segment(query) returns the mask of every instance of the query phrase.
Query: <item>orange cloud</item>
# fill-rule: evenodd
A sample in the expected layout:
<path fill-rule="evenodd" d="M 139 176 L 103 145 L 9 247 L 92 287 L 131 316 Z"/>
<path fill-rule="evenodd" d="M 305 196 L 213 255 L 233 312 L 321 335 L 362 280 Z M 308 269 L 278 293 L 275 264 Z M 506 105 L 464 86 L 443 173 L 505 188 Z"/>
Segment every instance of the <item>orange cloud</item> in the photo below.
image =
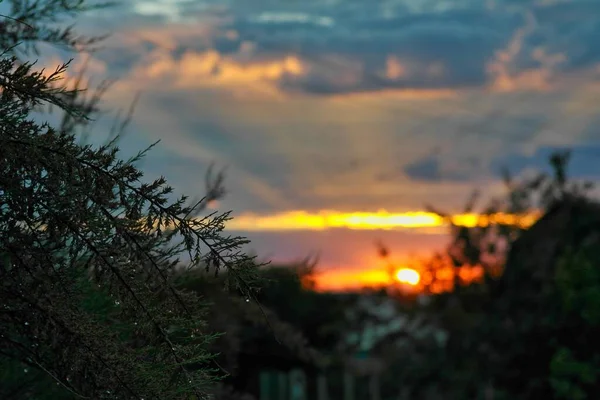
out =
<path fill-rule="evenodd" d="M 392 213 L 382 210 L 375 212 L 361 212 L 345 213 L 329 210 L 323 210 L 315 213 L 311 213 L 304 211 L 291 211 L 270 215 L 261 215 L 250 213 L 239 215 L 227 223 L 227 229 L 242 231 L 265 231 L 324 230 L 334 228 L 343 228 L 359 230 L 384 230 L 414 228 L 432 228 L 446 226 L 450 222 L 456 225 L 470 227 L 494 224 L 518 225 L 526 227 L 532 225 L 539 216 L 538 214 L 520 215 L 515 215 L 500 213 L 490 215 L 462 214 L 452 216 L 448 220 L 433 213 L 421 211 L 414 212 Z"/>
<path fill-rule="evenodd" d="M 405 78 L 410 78 L 415 71 L 422 69 L 426 76 L 434 79 L 442 77 L 446 71 L 445 65 L 441 62 L 434 62 L 428 65 L 415 65 L 406 60 L 403 60 L 393 55 L 389 55 L 386 60 L 385 71 L 385 78 L 392 80 L 397 80 Z M 423 90 L 422 88 L 417 90 Z"/>
<path fill-rule="evenodd" d="M 223 23 L 228 22 L 226 18 L 212 17 L 193 25 L 185 24 L 170 24 L 163 28 L 143 29 L 132 30 L 119 35 L 119 43 L 111 43 L 117 46 L 137 49 L 145 43 L 151 43 L 156 47 L 152 50 L 140 55 L 140 59 L 132 68 L 128 77 L 123 78 L 131 86 L 148 85 L 149 81 L 156 84 L 190 90 L 220 87 L 241 95 L 248 89 L 268 95 L 282 95 L 277 85 L 287 76 L 293 77 L 307 74 L 308 65 L 292 52 L 273 56 L 256 56 L 255 43 L 243 40 L 236 54 L 223 54 L 214 48 L 213 43 L 215 37 L 226 37 L 230 39 L 238 39 L 239 33 L 233 29 L 222 30 Z M 195 47 L 205 47 L 205 51 L 189 49 L 181 55 L 175 56 L 175 51 L 191 41 Z"/>
<path fill-rule="evenodd" d="M 178 87 L 187 88 L 195 88 L 216 85 L 220 86 L 227 85 L 234 86 L 244 84 L 249 85 L 259 83 L 277 82 L 286 75 L 297 76 L 304 73 L 305 67 L 302 61 L 294 55 L 288 55 L 278 59 L 248 62 L 241 62 L 232 57 L 224 56 L 212 49 L 205 52 L 196 52 L 190 51 L 184 54 L 179 60 L 175 60 L 170 54 L 161 51 L 154 54 L 149 64 L 138 66 L 135 75 L 155 79 L 172 78 Z"/>
<path fill-rule="evenodd" d="M 406 68 L 397 58 L 393 56 L 388 56 L 386 63 L 386 78 L 394 80 L 405 77 L 407 73 Z"/>
<path fill-rule="evenodd" d="M 441 88 L 443 89 L 433 89 L 393 88 L 383 89 L 374 92 L 365 91 L 363 92 L 354 92 L 334 94 L 330 95 L 329 99 L 333 101 L 339 100 L 346 101 L 356 101 L 365 100 L 380 101 L 384 102 L 398 100 L 403 101 L 408 100 L 412 101 L 425 100 L 437 100 L 455 98 L 470 91 L 466 90 Z"/>
<path fill-rule="evenodd" d="M 359 59 L 343 57 L 333 54 L 322 54 L 314 59 L 305 59 L 293 51 L 275 55 L 260 55 L 252 41 L 242 41 L 236 53 L 224 54 L 214 49 L 214 37 L 226 37 L 230 39 L 239 39 L 239 33 L 231 29 L 222 30 L 223 19 L 209 19 L 196 26 L 181 24 L 169 24 L 168 29 L 141 29 L 125 32 L 119 35 L 119 42 L 112 45 L 134 49 L 137 54 L 149 42 L 157 47 L 145 54 L 140 54 L 140 59 L 132 69 L 126 80 L 146 85 L 150 82 L 187 89 L 222 88 L 238 95 L 245 95 L 250 89 L 252 94 L 261 94 L 278 98 L 286 95 L 289 88 L 283 90 L 280 85 L 287 79 L 294 83 L 290 87 L 296 87 L 295 96 L 303 96 L 303 83 L 315 77 L 341 89 L 339 93 L 335 89 L 327 96 L 334 97 L 344 97 L 376 92 L 380 95 L 390 94 L 408 99 L 433 99 L 444 98 L 458 94 L 455 90 L 419 88 L 378 88 L 374 91 L 367 86 L 361 91 L 367 71 L 363 61 Z M 383 67 L 382 75 L 391 81 L 410 78 L 412 74 L 409 62 L 390 55 Z M 438 79 L 445 71 L 443 64 L 435 63 L 426 67 L 426 75 Z M 203 47 L 208 50 L 200 51 L 190 49 L 180 56 L 175 56 L 174 52 L 193 39 L 194 47 Z"/>

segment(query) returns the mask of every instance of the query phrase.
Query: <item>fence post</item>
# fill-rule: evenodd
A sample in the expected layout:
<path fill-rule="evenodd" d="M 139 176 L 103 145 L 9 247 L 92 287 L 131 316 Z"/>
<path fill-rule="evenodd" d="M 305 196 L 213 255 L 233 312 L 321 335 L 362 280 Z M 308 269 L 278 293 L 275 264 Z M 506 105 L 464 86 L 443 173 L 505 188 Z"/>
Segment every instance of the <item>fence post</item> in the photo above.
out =
<path fill-rule="evenodd" d="M 260 400 L 271 400 L 271 389 L 270 385 L 271 381 L 270 377 L 270 373 L 265 371 L 261 371 L 259 374 L 259 392 Z"/>
<path fill-rule="evenodd" d="M 289 400 L 306 400 L 307 395 L 306 390 L 306 377 L 303 370 L 296 369 L 291 371 L 290 370 L 289 381 L 289 386 L 290 392 Z"/>
<path fill-rule="evenodd" d="M 495 395 L 494 394 L 495 391 L 492 383 L 490 382 L 488 382 L 485 388 L 485 392 L 484 397 L 485 395 L 485 400 L 494 400 Z"/>
<path fill-rule="evenodd" d="M 379 375 L 378 373 L 374 373 L 370 375 L 369 385 L 370 399 L 373 400 L 379 400 L 381 399 L 380 392 L 380 384 Z"/>
<path fill-rule="evenodd" d="M 325 374 L 320 372 L 317 378 L 317 399 L 320 400 L 329 400 L 327 382 L 327 378 Z"/>
<path fill-rule="evenodd" d="M 274 400 L 287 400 L 288 398 L 288 378 L 285 372 L 280 372 L 276 375 L 278 375 L 278 398 Z"/>
<path fill-rule="evenodd" d="M 349 371 L 345 370 L 344 373 L 344 400 L 354 400 L 355 395 L 354 390 L 354 377 Z"/>

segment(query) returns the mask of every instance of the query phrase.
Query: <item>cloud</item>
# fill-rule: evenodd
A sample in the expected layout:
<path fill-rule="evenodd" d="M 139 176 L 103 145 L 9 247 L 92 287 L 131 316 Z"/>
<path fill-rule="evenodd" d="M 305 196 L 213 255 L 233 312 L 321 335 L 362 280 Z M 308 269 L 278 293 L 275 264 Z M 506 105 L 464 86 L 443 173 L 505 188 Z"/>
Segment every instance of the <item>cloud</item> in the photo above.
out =
<path fill-rule="evenodd" d="M 433 154 L 403 166 L 403 171 L 410 179 L 431 182 L 438 182 L 442 181 L 455 182 L 465 182 L 472 181 L 480 176 L 481 171 L 476 168 L 477 160 L 473 159 L 466 160 L 461 164 L 456 162 L 456 159 L 444 160 L 437 154 Z"/>
<path fill-rule="evenodd" d="M 323 95 L 391 90 L 403 91 L 460 90 L 476 88 L 505 91 L 524 89 L 546 90 L 557 83 L 557 71 L 566 73 L 594 66 L 597 28 L 590 14 L 594 5 L 584 2 L 572 3 L 579 13 L 570 12 L 561 20 L 562 3 L 505 8 L 506 2 L 494 9 L 485 8 L 476 2 L 463 2 L 461 6 L 415 8 L 410 2 L 396 2 L 394 7 L 369 5 L 372 12 L 364 13 L 364 2 L 290 4 L 284 5 L 258 1 L 232 4 L 228 7 L 207 2 L 197 6 L 188 2 L 138 1 L 123 10 L 123 18 L 136 17 L 122 27 L 110 50 L 97 55 L 115 70 L 155 75 L 168 68 L 172 76 L 160 76 L 180 84 L 242 84 L 268 91 L 274 90 Z M 574 15 L 586 22 L 570 28 L 564 23 Z M 101 14 L 89 18 L 92 31 L 100 26 Z M 109 26 L 117 24 L 114 17 Z"/>
<path fill-rule="evenodd" d="M 298 90 L 316 94 L 404 89 L 459 88 L 478 86 L 485 82 L 485 60 L 493 55 L 493 49 L 501 45 L 509 31 L 503 34 L 492 28 L 497 22 L 484 12 L 472 12 L 468 15 L 459 11 L 449 11 L 442 15 L 436 14 L 383 17 L 371 12 L 368 17 L 353 14 L 344 15 L 344 10 L 331 9 L 330 13 L 338 13 L 325 28 L 291 22 L 244 18 L 235 19 L 229 27 L 238 32 L 240 37 L 252 38 L 258 51 L 280 52 L 292 49 L 310 67 L 306 73 L 283 81 L 283 88 L 290 90 Z"/>
<path fill-rule="evenodd" d="M 199 88 L 210 86 L 231 86 L 244 85 L 249 86 L 262 83 L 284 80 L 285 78 L 302 74 L 304 68 L 302 63 L 297 57 L 290 55 L 281 59 L 256 61 L 246 63 L 231 57 L 223 56 L 215 51 L 209 51 L 202 53 L 187 52 L 183 54 L 177 61 L 163 53 L 157 53 L 149 63 L 135 70 L 133 74 L 150 79 L 171 79 L 176 87 Z"/>
<path fill-rule="evenodd" d="M 137 111 L 134 129 L 150 140 L 160 139 L 169 152 L 204 166 L 211 161 L 230 166 L 245 200 L 236 200 L 235 206 L 255 207 L 331 208 L 353 199 L 348 207 L 367 208 L 372 204 L 395 205 L 401 197 L 403 205 L 417 206 L 426 194 L 456 196 L 476 181 L 493 178 L 496 173 L 490 159 L 520 151 L 530 154 L 540 146 L 565 146 L 594 135 L 592 126 L 598 115 L 595 105 L 600 94 L 600 71 L 592 61 L 573 61 L 572 55 L 592 53 L 596 23 L 593 12 L 598 2 L 551 3 L 498 1 L 492 10 L 479 1 L 433 2 L 395 1 L 380 6 L 364 1 L 283 3 L 258 1 L 231 2 L 229 6 L 207 2 L 174 2 L 179 19 L 161 10 L 167 3 L 145 1 L 144 12 L 128 3 L 117 13 L 90 15 L 82 26 L 97 30 L 104 26 L 115 32 L 104 49 L 91 57 L 97 72 L 121 78 L 106 98 L 112 108 L 124 108 L 138 90 L 143 96 Z M 441 155 L 431 156 L 430 149 L 436 145 L 448 149 Z"/>
<path fill-rule="evenodd" d="M 434 156 L 429 156 L 425 158 L 412 163 L 405 166 L 404 169 L 405 173 L 412 179 L 422 180 L 429 181 L 436 181 L 441 179 L 442 173 L 439 160 Z"/>
<path fill-rule="evenodd" d="M 394 213 L 419 210 L 428 202 L 449 212 L 461 210 L 473 188 L 492 194 L 502 193 L 498 177 L 499 166 L 508 165 L 516 173 L 545 165 L 550 149 L 575 147 L 572 168 L 574 176 L 594 176 L 594 152 L 599 150 L 600 67 L 597 55 L 599 1 L 498 0 L 424 1 L 402 0 L 375 3 L 365 0 L 281 2 L 273 0 L 169 1 L 124 2 L 119 10 L 89 15 L 80 28 L 99 33 L 104 29 L 114 33 L 103 50 L 92 55 L 94 74 L 120 78 L 104 98 L 111 110 L 126 108 L 136 92 L 143 92 L 130 131 L 121 144 L 129 154 L 159 139 L 161 143 L 149 153 L 142 166 L 149 179 L 164 174 L 177 192 L 200 196 L 204 190 L 204 172 L 211 163 L 227 168 L 225 185 L 229 192 L 218 208 L 242 217 L 253 213 L 270 218 L 297 209 L 311 216 L 325 208 L 343 213 L 372 212 L 382 208 Z M 402 255 L 414 250 L 426 253 L 444 244 L 447 236 L 420 232 L 375 232 L 340 229 L 306 232 L 251 232 L 252 247 L 265 257 L 275 250 L 275 260 L 303 257 L 316 250 L 323 250 L 322 266 L 364 268 L 376 265 L 373 235 L 381 236 Z M 98 131 L 107 126 L 99 122 Z"/>
<path fill-rule="evenodd" d="M 589 107 L 583 98 L 573 103 L 574 93 L 490 94 L 471 94 L 450 99 L 432 98 L 417 102 L 381 92 L 359 96 L 321 97 L 288 96 L 282 99 L 271 96 L 238 96 L 223 87 L 173 86 L 164 84 L 161 80 L 139 77 L 119 82 L 106 97 L 112 108 L 126 103 L 137 90 L 144 89 L 131 130 L 150 142 L 161 139 L 159 147 L 170 154 L 154 160 L 151 152 L 147 163 L 157 174 L 162 173 L 172 180 L 176 189 L 189 193 L 202 193 L 203 183 L 198 177 L 211 162 L 228 167 L 227 187 L 232 191 L 223 203 L 224 210 L 272 212 L 300 209 L 310 211 L 328 208 L 343 211 L 372 211 L 374 207 L 396 211 L 417 210 L 432 199 L 443 198 L 446 207 L 457 210 L 463 206 L 468 193 L 476 187 L 485 189 L 499 177 L 495 159 L 507 154 L 532 154 L 541 146 L 570 146 L 584 141 L 596 114 L 587 111 L 576 118 L 565 107 Z M 436 147 L 444 150 L 432 155 L 431 149 Z"/>
<path fill-rule="evenodd" d="M 567 55 L 566 59 L 562 66 L 562 71 L 573 71 L 593 66 L 600 61 L 600 51 L 595 43 L 600 36 L 600 22 L 596 16 L 600 13 L 600 3 L 594 1 L 583 0 L 579 1 L 565 1 L 555 2 L 545 7 L 538 7 L 534 10 L 539 27 L 538 41 L 554 53 L 563 53 Z"/>
<path fill-rule="evenodd" d="M 397 0 L 375 5 L 362 0 L 326 2 L 315 1 L 283 3 L 265 0 L 219 2 L 212 0 L 197 2 L 181 0 L 137 0 L 120 4 L 117 8 L 89 13 L 78 26 L 85 33 L 112 33 L 105 50 L 94 54 L 95 60 L 106 65 L 110 75 L 124 79 L 129 74 L 158 74 L 164 84 L 200 87 L 221 85 L 241 93 L 302 94 L 326 96 L 393 91 L 403 93 L 412 98 L 444 97 L 457 92 L 480 90 L 507 92 L 560 90 L 592 81 L 600 82 L 600 52 L 595 44 L 600 36 L 600 22 L 594 16 L 600 14 L 600 3 L 591 0 L 555 1 L 499 1 L 421 2 Z M 166 67 L 172 68 L 171 74 L 163 75 Z"/>
<path fill-rule="evenodd" d="M 593 70 L 600 61 L 596 44 L 600 31 L 599 24 L 593 16 L 600 12 L 599 3 L 589 1 L 557 2 L 527 2 L 497 1 L 495 8 L 485 7 L 482 2 L 424 2 L 420 7 L 409 1 L 387 2 L 379 6 L 363 1 L 282 3 L 267 1 L 232 1 L 228 6 L 216 2 L 158 1 L 137 0 L 124 9 L 119 29 L 110 51 L 99 53 L 98 57 L 111 66 L 111 70 L 132 71 L 146 77 L 159 77 L 171 84 L 197 87 L 210 85 L 243 86 L 248 90 L 274 94 L 278 92 L 327 96 L 343 94 L 385 91 L 437 93 L 478 89 L 504 92 L 524 90 L 545 91 L 571 85 L 574 77 Z M 101 26 L 99 15 L 89 18 L 93 27 Z M 109 26 L 118 24 L 119 18 L 114 18 Z M 131 24 L 124 21 L 130 16 L 134 17 Z"/>

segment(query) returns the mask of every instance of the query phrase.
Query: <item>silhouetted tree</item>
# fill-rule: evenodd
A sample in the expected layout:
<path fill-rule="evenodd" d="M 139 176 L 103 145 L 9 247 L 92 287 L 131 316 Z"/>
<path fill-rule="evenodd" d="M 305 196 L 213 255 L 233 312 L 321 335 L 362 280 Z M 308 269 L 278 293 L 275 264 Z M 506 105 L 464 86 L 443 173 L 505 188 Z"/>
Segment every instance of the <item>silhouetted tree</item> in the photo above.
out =
<path fill-rule="evenodd" d="M 182 269 L 206 268 L 227 269 L 228 290 L 254 300 L 257 264 L 253 258 L 238 251 L 246 240 L 221 234 L 227 214 L 198 217 L 208 200 L 223 193 L 217 178 L 204 199 L 190 204 L 185 196 L 171 201 L 172 191 L 163 177 L 149 183 L 142 182 L 142 173 L 135 165 L 146 151 L 128 160 L 119 160 L 116 136 L 100 148 L 78 143 L 74 128 L 88 122 L 96 103 L 81 100 L 78 90 L 67 90 L 59 81 L 68 64 L 58 67 L 54 72 L 38 71 L 23 56 L 41 40 L 76 50 L 97 43 L 97 38 L 78 38 L 71 30 L 54 27 L 62 15 L 79 13 L 87 8 L 83 1 L 41 0 L 25 2 L 14 0 L 11 4 L 12 15 L 0 17 L 0 45 L 5 49 L 0 59 L 0 350 L 2 369 L 1 398 L 116 398 L 149 399 L 206 398 L 219 374 L 208 346 L 217 338 L 205 321 L 209 306 L 195 293 L 174 284 Z M 34 120 L 32 114 L 48 103 L 67 113 L 60 128 Z M 46 383 L 32 384 L 43 376 L 52 378 L 52 390 Z"/>
<path fill-rule="evenodd" d="M 433 269 L 438 259 L 445 258 L 457 269 L 466 264 L 482 266 L 486 274 L 483 281 L 467 284 L 456 279 L 452 291 L 431 295 L 425 306 L 415 304 L 411 314 L 425 318 L 424 324 L 439 327 L 445 334 L 445 339 L 439 343 L 429 337 L 411 338 L 413 345 L 399 350 L 398 357 L 412 360 L 406 367 L 398 367 L 398 374 L 405 376 L 413 396 L 423 396 L 425 387 L 436 385 L 444 398 L 474 398 L 493 395 L 494 400 L 513 398 L 524 399 L 551 398 L 596 398 L 599 392 L 595 383 L 596 353 L 590 351 L 589 343 L 599 332 L 593 316 L 596 310 L 595 301 L 600 300 L 597 276 L 599 269 L 597 256 L 590 252 L 600 231 L 597 207 L 587 199 L 591 183 L 570 181 L 567 172 L 569 152 L 558 152 L 549 159 L 554 174 L 541 173 L 528 179 L 515 180 L 507 173 L 503 174 L 509 195 L 502 199 L 495 199 L 481 214 L 490 215 L 500 212 L 512 214 L 536 214 L 542 216 L 532 228 L 521 225 L 499 224 L 469 227 L 451 225 L 452 239 L 446 253 L 437 255 L 431 261 Z M 474 210 L 475 194 L 468 203 L 465 212 Z"/>

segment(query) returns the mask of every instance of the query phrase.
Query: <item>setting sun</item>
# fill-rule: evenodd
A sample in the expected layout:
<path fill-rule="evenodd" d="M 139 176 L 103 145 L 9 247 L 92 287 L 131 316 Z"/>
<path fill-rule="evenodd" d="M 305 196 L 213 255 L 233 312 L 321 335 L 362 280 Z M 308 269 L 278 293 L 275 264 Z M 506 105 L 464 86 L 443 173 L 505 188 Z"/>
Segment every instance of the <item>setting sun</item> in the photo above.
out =
<path fill-rule="evenodd" d="M 403 268 L 396 271 L 395 276 L 396 280 L 401 283 L 405 283 L 415 287 L 420 281 L 420 274 L 416 270 L 408 268 Z"/>

